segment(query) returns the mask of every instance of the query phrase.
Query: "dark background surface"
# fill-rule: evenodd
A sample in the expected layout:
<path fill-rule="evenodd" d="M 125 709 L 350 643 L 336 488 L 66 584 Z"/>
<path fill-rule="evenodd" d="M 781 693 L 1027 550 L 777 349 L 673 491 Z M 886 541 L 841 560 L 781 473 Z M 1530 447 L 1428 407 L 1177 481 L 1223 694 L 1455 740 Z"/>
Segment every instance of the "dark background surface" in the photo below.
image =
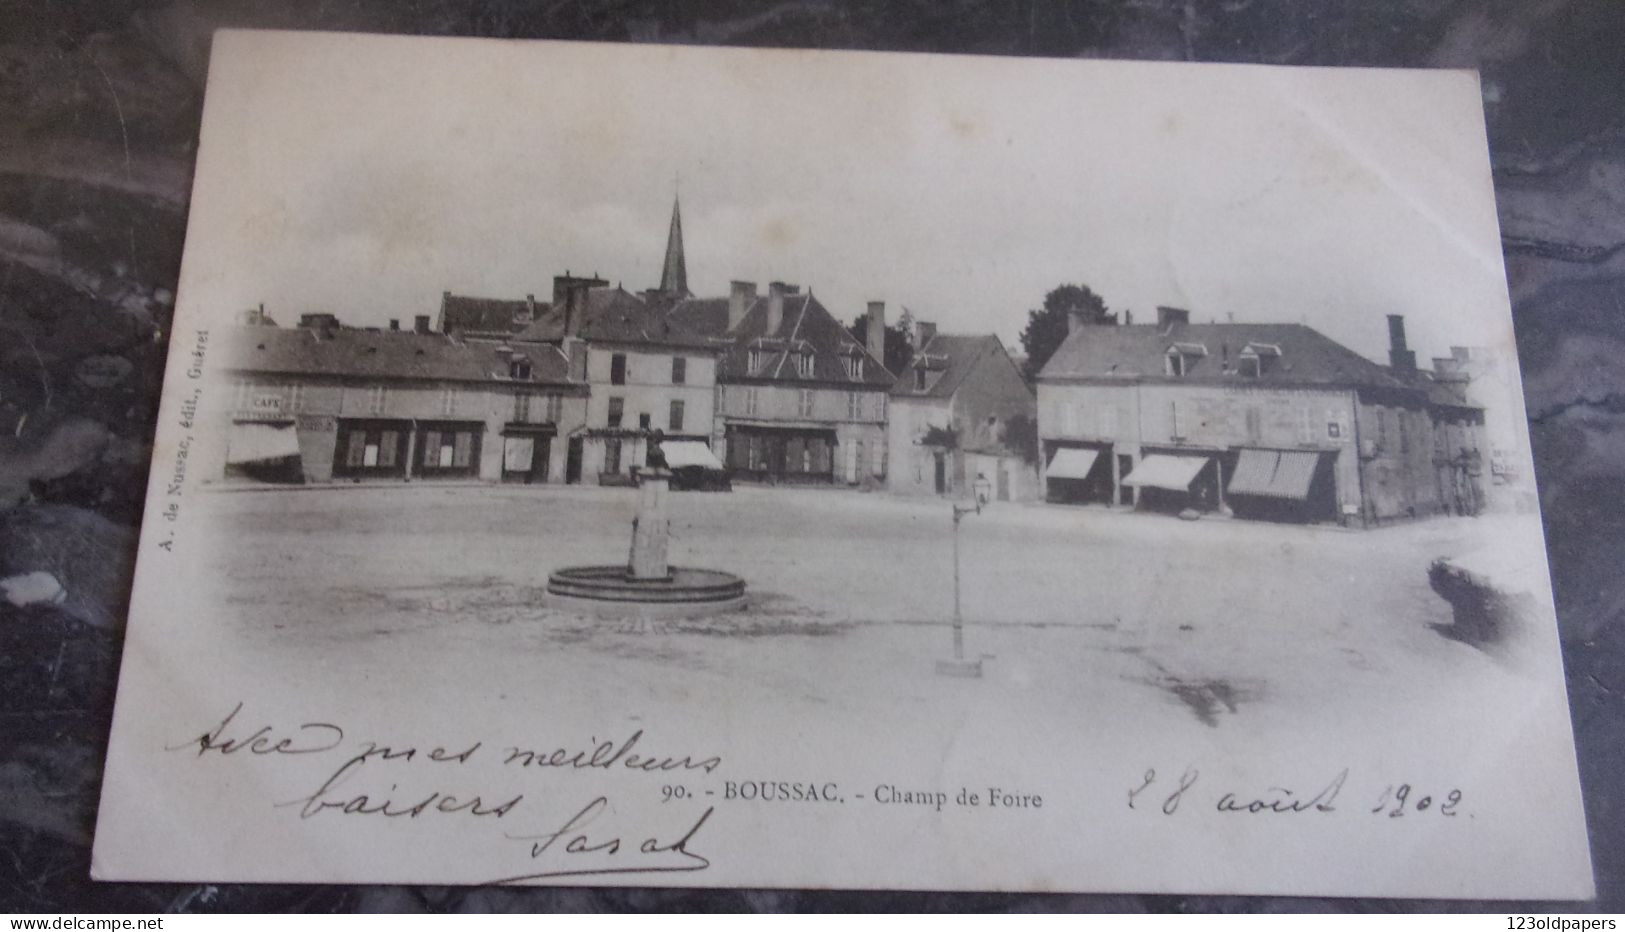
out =
<path fill-rule="evenodd" d="M 11 911 L 531 910 L 536 909 L 1273 911 L 1546 910 L 1554 905 L 1203 897 L 396 887 L 93 884 L 88 878 L 89 849 L 175 280 L 178 274 L 210 33 L 222 25 L 451 35 L 1325 65 L 1478 68 L 1482 71 L 1498 201 L 1600 897 L 1562 910 L 1625 910 L 1625 698 L 1625 169 L 1625 3 L 1618 0 L 1129 0 L 861 0 L 517 3 L 458 0 L 295 0 L 289 3 L 0 0 L 0 578 L 37 569 L 52 573 L 68 590 L 63 603 L 19 609 L 0 598 L 0 909 Z"/>

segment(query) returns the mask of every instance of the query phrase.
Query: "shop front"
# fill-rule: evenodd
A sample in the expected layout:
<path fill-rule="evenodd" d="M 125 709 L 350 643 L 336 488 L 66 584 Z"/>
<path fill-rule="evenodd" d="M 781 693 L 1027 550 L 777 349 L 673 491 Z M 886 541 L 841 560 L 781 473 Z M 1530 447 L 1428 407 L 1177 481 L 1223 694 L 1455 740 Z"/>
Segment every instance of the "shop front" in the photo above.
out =
<path fill-rule="evenodd" d="M 737 425 L 730 425 L 726 432 L 728 468 L 735 477 L 753 481 L 776 483 L 833 483 L 837 437 L 833 429 L 811 428 L 779 428 Z"/>
<path fill-rule="evenodd" d="M 1064 443 L 1051 441 L 1046 444 L 1045 493 L 1047 502 L 1069 504 L 1098 503 L 1111 504 L 1114 499 L 1114 492 L 1111 461 L 1113 447 L 1109 444 Z"/>
<path fill-rule="evenodd" d="M 1189 509 L 1207 512 L 1219 510 L 1223 503 L 1220 487 L 1220 467 L 1216 458 L 1209 454 L 1183 451 L 1157 452 L 1146 450 L 1121 483 L 1138 491 L 1138 504 L 1147 510 L 1177 512 Z"/>
<path fill-rule="evenodd" d="M 549 477 L 552 441 L 556 433 L 556 425 L 509 422 L 502 430 L 502 448 L 503 456 L 501 476 L 503 482 L 527 484 L 545 483 Z"/>

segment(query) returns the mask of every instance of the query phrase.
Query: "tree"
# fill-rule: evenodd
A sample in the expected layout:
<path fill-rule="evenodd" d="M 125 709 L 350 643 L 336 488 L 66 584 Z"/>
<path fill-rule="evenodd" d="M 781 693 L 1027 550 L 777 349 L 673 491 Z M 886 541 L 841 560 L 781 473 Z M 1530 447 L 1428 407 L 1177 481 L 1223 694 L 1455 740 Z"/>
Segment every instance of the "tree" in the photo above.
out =
<path fill-rule="evenodd" d="M 907 327 L 895 324 L 885 327 L 883 365 L 894 375 L 900 375 L 913 358 L 912 336 Z M 850 335 L 860 344 L 867 348 L 868 317 L 864 315 L 859 317 L 847 328 Z"/>
<path fill-rule="evenodd" d="M 1027 326 L 1019 335 L 1026 357 L 1024 375 L 1030 380 L 1034 379 L 1069 333 L 1069 317 L 1074 311 L 1081 312 L 1085 325 L 1116 325 L 1118 315 L 1108 311 L 1104 300 L 1085 285 L 1063 284 L 1053 289 L 1045 296 L 1042 308 L 1030 311 Z"/>

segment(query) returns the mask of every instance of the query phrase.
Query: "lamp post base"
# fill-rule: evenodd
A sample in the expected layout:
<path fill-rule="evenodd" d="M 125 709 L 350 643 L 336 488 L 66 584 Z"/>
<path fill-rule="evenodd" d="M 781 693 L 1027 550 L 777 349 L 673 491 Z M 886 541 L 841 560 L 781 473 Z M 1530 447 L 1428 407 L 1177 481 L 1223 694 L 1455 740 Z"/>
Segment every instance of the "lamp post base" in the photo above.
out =
<path fill-rule="evenodd" d="M 953 659 L 955 660 L 939 660 L 936 664 L 936 671 L 938 675 L 948 676 L 960 678 L 982 678 L 982 659 L 971 660 Z"/>

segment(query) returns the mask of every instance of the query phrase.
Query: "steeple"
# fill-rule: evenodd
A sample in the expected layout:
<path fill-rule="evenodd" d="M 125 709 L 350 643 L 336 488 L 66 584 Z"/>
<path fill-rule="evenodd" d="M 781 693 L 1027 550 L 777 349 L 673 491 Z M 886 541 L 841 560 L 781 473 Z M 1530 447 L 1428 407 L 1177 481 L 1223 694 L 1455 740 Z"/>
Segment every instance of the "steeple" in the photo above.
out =
<path fill-rule="evenodd" d="M 662 294 L 673 297 L 684 298 L 692 296 L 687 287 L 686 266 L 682 234 L 679 199 L 675 196 L 659 290 Z"/>

